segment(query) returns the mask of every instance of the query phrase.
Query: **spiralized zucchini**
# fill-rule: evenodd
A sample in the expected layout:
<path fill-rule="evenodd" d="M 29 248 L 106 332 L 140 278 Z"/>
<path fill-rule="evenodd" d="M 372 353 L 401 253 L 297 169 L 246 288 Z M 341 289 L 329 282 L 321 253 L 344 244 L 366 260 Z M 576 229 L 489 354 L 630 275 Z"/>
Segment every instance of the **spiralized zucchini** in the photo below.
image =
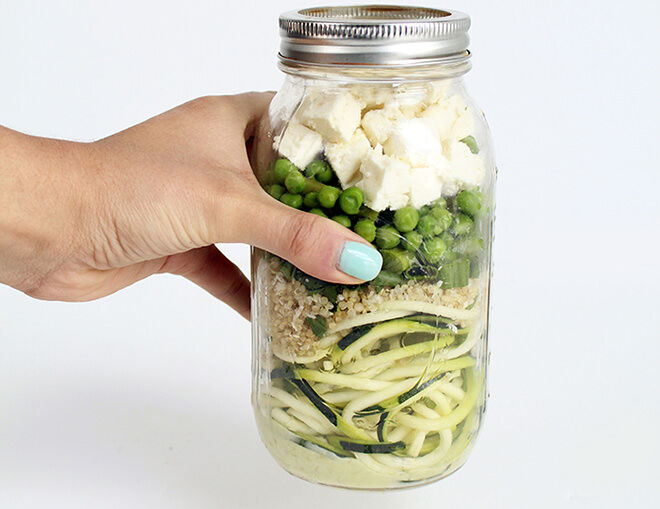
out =
<path fill-rule="evenodd" d="M 382 310 L 363 314 L 340 322 L 333 328 L 330 341 L 324 341 L 322 355 L 285 363 L 272 372 L 272 418 L 299 438 L 299 444 L 337 456 L 338 461 L 352 459 L 373 471 L 404 480 L 417 479 L 440 474 L 469 444 L 474 424 L 478 418 L 479 397 L 482 392 L 481 372 L 476 371 L 476 360 L 470 353 L 483 334 L 480 327 L 465 328 L 464 324 L 478 316 L 478 310 L 455 309 L 423 302 L 388 301 Z"/>

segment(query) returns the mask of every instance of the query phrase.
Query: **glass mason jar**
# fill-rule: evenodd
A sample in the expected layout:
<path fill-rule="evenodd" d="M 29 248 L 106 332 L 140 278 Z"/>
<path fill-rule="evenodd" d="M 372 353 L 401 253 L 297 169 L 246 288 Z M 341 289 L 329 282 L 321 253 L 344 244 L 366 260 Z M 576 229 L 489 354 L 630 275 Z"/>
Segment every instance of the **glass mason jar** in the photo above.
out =
<path fill-rule="evenodd" d="M 491 239 L 495 169 L 491 140 L 484 117 L 465 91 L 462 77 L 470 68 L 467 36 L 469 17 L 459 12 L 407 7 L 364 6 L 309 9 L 284 14 L 280 19 L 282 39 L 279 67 L 287 74 L 284 86 L 272 101 L 263 139 L 256 142 L 253 166 L 260 182 L 269 194 L 287 205 L 333 219 L 363 237 L 383 254 L 383 268 L 374 280 L 356 285 L 339 285 L 318 280 L 275 255 L 254 248 L 252 260 L 253 302 L 253 403 L 260 436 L 272 455 L 287 471 L 306 480 L 339 487 L 383 489 L 421 484 L 449 475 L 464 463 L 479 429 L 485 404 Z"/>

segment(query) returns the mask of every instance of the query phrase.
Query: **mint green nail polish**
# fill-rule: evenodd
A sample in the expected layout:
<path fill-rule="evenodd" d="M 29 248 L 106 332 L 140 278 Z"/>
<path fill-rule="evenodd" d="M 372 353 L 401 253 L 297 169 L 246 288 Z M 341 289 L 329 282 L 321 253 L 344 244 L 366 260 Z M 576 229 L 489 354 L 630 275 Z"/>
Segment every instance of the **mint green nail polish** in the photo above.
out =
<path fill-rule="evenodd" d="M 352 241 L 348 241 L 344 245 L 339 262 L 339 269 L 343 272 L 358 279 L 366 281 L 371 280 L 377 276 L 382 266 L 382 255 L 374 248 L 362 243 Z"/>

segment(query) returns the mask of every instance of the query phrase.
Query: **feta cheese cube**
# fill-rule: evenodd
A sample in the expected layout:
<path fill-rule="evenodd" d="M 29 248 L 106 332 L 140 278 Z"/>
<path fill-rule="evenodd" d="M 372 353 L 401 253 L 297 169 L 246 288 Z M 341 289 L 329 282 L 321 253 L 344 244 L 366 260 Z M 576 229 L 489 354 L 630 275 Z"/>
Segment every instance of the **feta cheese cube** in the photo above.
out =
<path fill-rule="evenodd" d="M 297 168 L 304 169 L 322 151 L 323 145 L 323 141 L 321 135 L 296 122 L 290 122 L 285 131 L 281 136 L 274 137 L 274 148 L 282 156 L 288 158 Z"/>
<path fill-rule="evenodd" d="M 422 119 L 404 119 L 395 124 L 387 140 L 383 145 L 384 154 L 398 158 L 413 167 L 438 167 L 444 165 L 446 161 L 442 154 L 442 145 L 436 137 L 426 121 Z"/>
<path fill-rule="evenodd" d="M 385 142 L 389 136 L 395 121 L 403 117 L 403 116 L 396 103 L 390 102 L 384 108 L 368 111 L 362 118 L 361 126 L 372 146 L 374 147 Z"/>
<path fill-rule="evenodd" d="M 427 94 L 424 101 L 426 105 L 432 105 L 440 101 L 445 98 L 449 89 L 450 85 L 450 80 L 446 79 L 437 81 L 429 82 L 425 84 L 426 88 Z"/>
<path fill-rule="evenodd" d="M 439 140 L 444 140 L 455 137 L 454 134 L 462 134 L 469 126 L 471 131 L 461 137 L 462 138 L 471 133 L 473 125 L 468 123 L 471 121 L 471 114 L 462 98 L 458 94 L 430 106 L 420 114 L 420 118 L 424 118 Z M 461 119 L 458 125 L 455 123 Z"/>
<path fill-rule="evenodd" d="M 335 143 L 327 145 L 325 152 L 326 157 L 339 179 L 343 188 L 349 187 L 353 178 L 360 166 L 363 159 L 371 149 L 370 143 L 362 129 L 358 128 L 350 139 L 345 142 Z"/>
<path fill-rule="evenodd" d="M 324 138 L 331 142 L 336 143 L 350 139 L 361 120 L 361 106 L 357 99 L 347 90 L 340 91 L 319 91 L 309 94 L 303 101 L 295 117 L 297 121 L 321 134 Z"/>
<path fill-rule="evenodd" d="M 454 195 L 459 189 L 472 188 L 479 186 L 485 177 L 485 166 L 483 160 L 480 155 L 472 153 L 467 145 L 457 140 L 451 140 L 445 143 L 445 150 L 448 160 L 448 165 L 440 175 L 444 185 L 443 192 L 446 195 Z"/>
<path fill-rule="evenodd" d="M 374 210 L 380 211 L 388 208 L 397 209 L 406 205 L 409 201 L 410 179 L 410 166 L 400 160 L 384 155 L 381 146 L 377 146 L 369 152 L 363 161 L 360 170 L 362 179 L 355 184 L 363 191 L 365 198 L 365 203 Z"/>
<path fill-rule="evenodd" d="M 455 121 L 450 130 L 450 137 L 459 140 L 463 139 L 469 135 L 473 134 L 474 130 L 474 121 L 473 116 L 467 108 L 461 112 Z"/>
<path fill-rule="evenodd" d="M 393 99 L 394 101 L 398 102 L 400 110 L 408 118 L 412 118 L 421 114 L 424 109 L 432 105 L 445 98 L 449 87 L 449 80 L 441 80 L 432 82 L 409 84 L 404 84 L 397 87 Z"/>
<path fill-rule="evenodd" d="M 404 117 L 408 118 L 412 118 L 421 113 L 425 106 L 425 101 L 427 94 L 427 90 L 425 84 L 414 83 L 416 84 L 402 84 L 397 87 L 394 95 L 393 100 L 398 106 Z"/>
<path fill-rule="evenodd" d="M 422 167 L 420 168 L 411 168 L 410 179 L 410 205 L 416 208 L 419 208 L 441 197 L 443 189 L 443 183 L 438 168 L 430 167 Z"/>
<path fill-rule="evenodd" d="M 361 105 L 363 110 L 370 110 L 383 107 L 387 101 L 391 99 L 394 92 L 391 85 L 356 85 L 351 88 L 351 93 L 357 98 Z"/>

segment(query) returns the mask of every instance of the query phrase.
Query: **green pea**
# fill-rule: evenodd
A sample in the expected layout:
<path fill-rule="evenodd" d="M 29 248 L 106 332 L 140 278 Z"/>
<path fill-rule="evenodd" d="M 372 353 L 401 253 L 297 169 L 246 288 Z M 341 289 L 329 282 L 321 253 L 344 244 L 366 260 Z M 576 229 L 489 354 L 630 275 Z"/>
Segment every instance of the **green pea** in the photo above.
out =
<path fill-rule="evenodd" d="M 353 229 L 355 232 L 369 242 L 373 242 L 376 236 L 376 227 L 374 221 L 367 219 L 360 219 L 355 225 Z"/>
<path fill-rule="evenodd" d="M 280 184 L 284 184 L 287 175 L 292 171 L 297 169 L 292 162 L 285 158 L 279 158 L 275 163 L 273 169 L 273 179 L 275 183 Z"/>
<path fill-rule="evenodd" d="M 428 262 L 432 264 L 436 264 L 440 262 L 443 258 L 443 256 L 447 249 L 447 247 L 443 240 L 438 237 L 436 237 L 429 239 L 425 240 L 421 250 L 425 258 Z"/>
<path fill-rule="evenodd" d="M 267 189 L 268 194 L 269 194 L 276 199 L 279 199 L 285 191 L 285 189 L 282 185 L 276 184 L 271 185 Z"/>
<path fill-rule="evenodd" d="M 332 221 L 333 220 L 345 227 L 350 228 L 351 226 L 351 220 L 348 216 L 344 215 L 337 215 L 332 217 Z"/>
<path fill-rule="evenodd" d="M 464 190 L 459 192 L 456 198 L 456 203 L 459 210 L 470 216 L 474 217 L 478 215 L 482 207 L 480 194 L 474 191 Z"/>
<path fill-rule="evenodd" d="M 441 197 L 432 202 L 433 207 L 434 206 L 447 207 L 447 201 L 445 198 Z"/>
<path fill-rule="evenodd" d="M 318 181 L 323 183 L 327 183 L 331 181 L 334 174 L 330 166 L 328 164 L 327 167 L 321 172 L 317 173 L 316 177 L 315 177 Z"/>
<path fill-rule="evenodd" d="M 446 231 L 439 235 L 439 238 L 443 240 L 449 249 L 450 248 L 451 248 L 455 241 L 454 237 L 453 236 L 449 231 Z"/>
<path fill-rule="evenodd" d="M 423 241 L 423 237 L 419 233 L 415 231 L 410 231 L 412 232 L 407 232 L 403 234 L 405 240 L 403 244 L 406 249 L 412 252 L 416 252 L 420 247 Z"/>
<path fill-rule="evenodd" d="M 319 181 L 325 183 L 329 182 L 331 179 L 333 174 L 332 170 L 330 166 L 326 161 L 320 160 L 315 160 L 308 165 L 305 170 L 306 176 L 310 178 L 314 178 Z"/>
<path fill-rule="evenodd" d="M 298 194 L 285 193 L 281 195 L 280 200 L 284 204 L 297 209 L 301 208 L 303 201 L 302 195 Z"/>
<path fill-rule="evenodd" d="M 318 193 L 318 199 L 319 203 L 322 207 L 330 209 L 334 206 L 341 192 L 339 189 L 331 186 L 326 186 L 324 185 Z"/>
<path fill-rule="evenodd" d="M 437 220 L 430 214 L 420 217 L 416 230 L 421 236 L 425 238 L 432 238 L 435 234 L 435 229 L 437 225 Z"/>
<path fill-rule="evenodd" d="M 479 153 L 479 147 L 475 139 L 472 135 L 470 135 L 466 137 L 460 140 L 460 141 L 468 146 L 473 154 L 475 154 Z"/>
<path fill-rule="evenodd" d="M 388 249 L 396 247 L 400 241 L 400 236 L 398 231 L 392 225 L 386 225 L 381 227 L 377 228 L 376 233 L 376 245 L 382 249 Z"/>
<path fill-rule="evenodd" d="M 298 194 L 302 192 L 305 187 L 305 178 L 299 170 L 294 170 L 289 172 L 285 179 L 285 185 L 289 193 Z"/>
<path fill-rule="evenodd" d="M 474 224 L 471 218 L 465 214 L 459 213 L 454 218 L 452 229 L 453 233 L 458 236 L 467 235 L 471 233 L 473 229 Z"/>
<path fill-rule="evenodd" d="M 397 210 L 394 215 L 393 221 L 396 228 L 401 232 L 409 232 L 415 229 L 419 220 L 419 212 L 412 207 L 408 206 Z"/>
<path fill-rule="evenodd" d="M 305 194 L 303 203 L 305 204 L 303 205 L 309 209 L 311 209 L 319 206 L 318 195 L 316 192 L 312 192 Z"/>
<path fill-rule="evenodd" d="M 362 190 L 354 186 L 343 190 L 339 197 L 339 205 L 342 211 L 350 215 L 355 215 L 360 211 L 364 198 Z"/>
<path fill-rule="evenodd" d="M 397 273 L 401 273 L 405 271 L 410 267 L 411 263 L 410 253 L 400 248 L 394 248 L 392 249 L 385 249 L 381 251 L 383 259 L 383 269 L 390 272 Z"/>
<path fill-rule="evenodd" d="M 325 218 L 329 217 L 319 208 L 313 208 L 308 212 Z"/>
<path fill-rule="evenodd" d="M 438 235 L 449 228 L 451 226 L 453 218 L 451 213 L 446 208 L 439 206 L 434 206 L 431 210 L 431 215 L 437 220 L 437 224 L 434 230 L 434 234 Z"/>

